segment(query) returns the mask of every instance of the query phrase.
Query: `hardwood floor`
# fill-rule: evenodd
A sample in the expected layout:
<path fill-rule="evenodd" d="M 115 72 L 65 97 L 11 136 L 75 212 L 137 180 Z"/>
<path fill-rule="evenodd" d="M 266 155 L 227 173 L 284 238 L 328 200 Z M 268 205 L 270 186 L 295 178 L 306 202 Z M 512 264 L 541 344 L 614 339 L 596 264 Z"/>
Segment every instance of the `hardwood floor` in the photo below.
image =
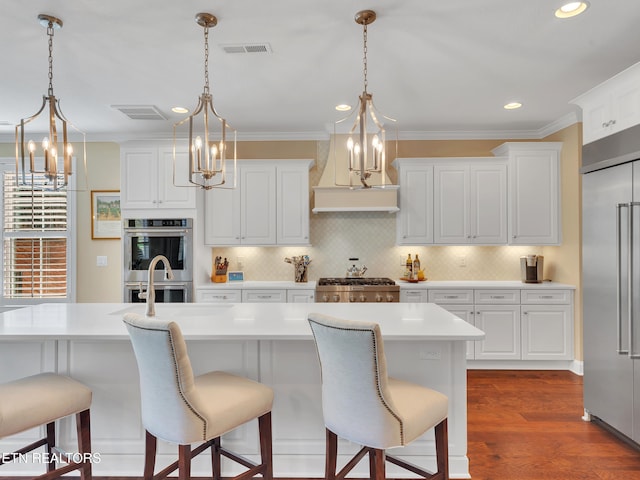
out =
<path fill-rule="evenodd" d="M 640 452 L 626 444 L 596 424 L 583 421 L 582 378 L 567 371 L 493 371 L 471 370 L 468 374 L 468 455 L 470 459 L 470 470 L 473 480 L 612 480 L 640 480 Z"/>
<path fill-rule="evenodd" d="M 640 480 L 640 451 L 629 446 L 599 426 L 582 420 L 582 378 L 567 371 L 502 371 L 470 370 L 468 374 L 468 454 L 470 461 L 470 472 L 474 480 Z M 97 480 L 126 480 L 121 477 L 93 477 Z M 0 477 L 0 480 L 9 480 L 10 477 Z M 127 477 L 128 480 L 141 477 Z"/>

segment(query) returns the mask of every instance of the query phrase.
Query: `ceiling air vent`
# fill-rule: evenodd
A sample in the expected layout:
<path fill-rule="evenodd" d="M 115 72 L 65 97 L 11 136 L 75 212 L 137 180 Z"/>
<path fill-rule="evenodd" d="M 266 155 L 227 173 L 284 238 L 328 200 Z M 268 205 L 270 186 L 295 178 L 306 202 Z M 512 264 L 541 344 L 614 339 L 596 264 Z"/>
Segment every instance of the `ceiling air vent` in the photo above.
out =
<path fill-rule="evenodd" d="M 272 49 L 268 43 L 260 43 L 258 44 L 231 44 L 221 45 L 222 49 L 229 54 L 254 53 L 265 53 L 269 54 L 272 53 Z"/>
<path fill-rule="evenodd" d="M 111 107 L 119 111 L 133 120 L 168 120 L 154 105 L 112 105 Z"/>

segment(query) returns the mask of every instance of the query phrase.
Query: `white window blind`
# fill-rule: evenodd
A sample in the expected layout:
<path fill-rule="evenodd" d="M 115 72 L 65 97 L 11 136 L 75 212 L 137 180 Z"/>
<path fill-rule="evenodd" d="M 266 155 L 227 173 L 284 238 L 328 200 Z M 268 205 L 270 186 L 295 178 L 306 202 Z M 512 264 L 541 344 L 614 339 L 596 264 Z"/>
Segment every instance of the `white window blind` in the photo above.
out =
<path fill-rule="evenodd" d="M 66 298 L 68 294 L 68 209 L 67 192 L 35 189 L 16 186 L 15 172 L 5 172 L 3 176 L 3 293 L 4 299 L 49 298 Z"/>

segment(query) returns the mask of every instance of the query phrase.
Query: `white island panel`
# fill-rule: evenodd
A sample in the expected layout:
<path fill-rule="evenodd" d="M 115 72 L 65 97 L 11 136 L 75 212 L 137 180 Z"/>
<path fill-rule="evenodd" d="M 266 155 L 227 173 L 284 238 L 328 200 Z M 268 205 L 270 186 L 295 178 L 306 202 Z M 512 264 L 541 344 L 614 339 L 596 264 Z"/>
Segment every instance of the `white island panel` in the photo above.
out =
<path fill-rule="evenodd" d="M 355 320 L 372 320 L 380 323 L 385 342 L 390 374 L 442 391 L 450 399 L 449 422 L 450 469 L 452 478 L 469 478 L 466 453 L 466 382 L 465 341 L 482 339 L 481 331 L 433 304 L 222 304 L 157 304 L 158 318 L 174 318 L 180 325 L 187 340 L 191 360 L 196 374 L 212 370 L 225 370 L 269 384 L 275 391 L 273 416 L 274 472 L 276 477 L 322 477 L 324 465 L 324 437 L 318 360 L 307 319 L 309 313 L 317 312 Z M 141 476 L 143 466 L 144 436 L 141 424 L 138 371 L 122 316 L 125 311 L 144 311 L 144 305 L 124 304 L 52 304 L 36 306 L 4 313 L 0 318 L 0 341 L 5 347 L 0 352 L 1 365 L 17 361 L 29 367 L 2 373 L 5 380 L 47 370 L 67 374 L 87 384 L 93 389 L 92 418 L 92 451 L 101 453 L 101 462 L 94 465 L 94 474 L 101 476 Z M 223 443 L 249 458 L 258 459 L 257 423 L 252 422 L 223 438 Z M 412 462 L 431 469 L 436 465 L 432 431 L 413 444 L 395 452 Z M 61 437 L 69 452 L 75 449 L 73 421 L 69 419 L 61 424 Z M 177 448 L 160 442 L 157 467 L 171 463 Z M 210 463 L 206 457 L 194 462 L 193 475 L 210 475 Z M 23 439 L 15 437 L 0 440 L 0 449 L 6 451 Z M 25 474 L 24 468 L 4 465 L 4 475 Z M 237 467 L 227 463 L 222 467 L 225 476 L 237 473 Z M 364 461 L 354 474 L 366 477 L 368 463 Z M 341 453 L 355 452 L 354 446 L 343 441 Z M 42 465 L 29 465 L 29 474 L 39 473 Z M 390 465 L 390 476 L 403 476 Z"/>

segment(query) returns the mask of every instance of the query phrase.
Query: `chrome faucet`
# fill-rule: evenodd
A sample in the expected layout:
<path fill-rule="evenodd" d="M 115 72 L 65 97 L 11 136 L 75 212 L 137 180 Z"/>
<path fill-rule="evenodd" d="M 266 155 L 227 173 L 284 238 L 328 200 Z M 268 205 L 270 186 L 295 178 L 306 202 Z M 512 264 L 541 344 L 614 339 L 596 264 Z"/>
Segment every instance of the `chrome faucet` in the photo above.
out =
<path fill-rule="evenodd" d="M 151 317 L 155 316 L 155 292 L 153 274 L 156 266 L 159 261 L 162 261 L 164 266 L 164 276 L 165 280 L 173 280 L 174 276 L 168 259 L 163 255 L 157 255 L 150 262 L 148 270 L 147 292 L 142 291 L 142 284 L 138 296 L 141 299 L 146 299 L 146 316 Z"/>

